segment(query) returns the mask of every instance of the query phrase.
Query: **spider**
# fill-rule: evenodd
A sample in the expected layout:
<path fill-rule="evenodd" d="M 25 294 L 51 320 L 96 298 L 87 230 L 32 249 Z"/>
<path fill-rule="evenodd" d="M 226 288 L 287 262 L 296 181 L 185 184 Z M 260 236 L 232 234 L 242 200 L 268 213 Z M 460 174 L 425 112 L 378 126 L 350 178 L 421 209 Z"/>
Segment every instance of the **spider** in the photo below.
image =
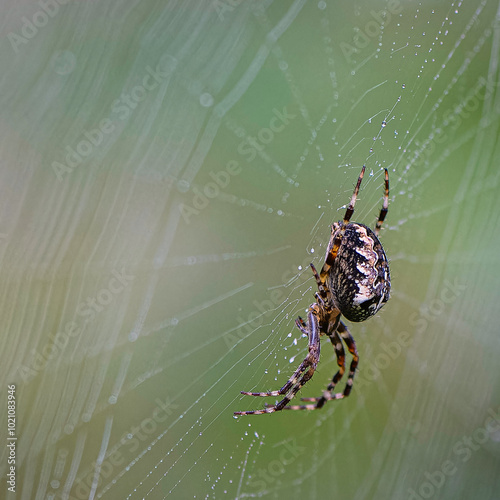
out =
<path fill-rule="evenodd" d="M 261 410 L 235 412 L 234 415 L 258 415 L 284 410 L 314 410 L 322 408 L 327 401 L 334 399 L 342 399 L 350 395 L 359 358 L 355 341 L 340 316 L 352 322 L 361 322 L 376 314 L 390 298 L 390 274 L 388 260 L 378 237 L 383 222 L 388 211 L 389 189 L 388 172 L 385 168 L 385 187 L 382 207 L 374 230 L 360 223 L 350 222 L 365 170 L 363 166 L 343 220 L 331 225 L 331 234 L 324 263 L 319 274 L 311 262 L 310 266 L 319 290 L 315 294 L 316 302 L 309 307 L 307 315 L 307 323 L 299 316 L 295 323 L 298 329 L 308 337 L 308 355 L 281 389 L 267 392 L 249 392 L 241 391 L 241 394 L 253 396 L 285 396 L 282 400 Z M 288 405 L 303 385 L 311 379 L 316 369 L 320 355 L 320 335 L 327 335 L 335 350 L 337 362 L 339 368 L 321 397 L 313 398 L 301 398 L 311 404 Z M 345 353 L 342 339 L 352 356 L 347 382 L 343 392 L 335 393 L 334 389 L 345 373 Z"/>

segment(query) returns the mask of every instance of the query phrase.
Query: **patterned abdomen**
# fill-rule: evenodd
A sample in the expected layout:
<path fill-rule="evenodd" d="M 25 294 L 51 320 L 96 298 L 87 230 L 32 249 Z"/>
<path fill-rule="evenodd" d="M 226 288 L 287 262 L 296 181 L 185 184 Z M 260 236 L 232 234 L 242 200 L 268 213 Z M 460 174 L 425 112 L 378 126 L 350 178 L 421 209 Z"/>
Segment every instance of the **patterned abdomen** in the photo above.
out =
<path fill-rule="evenodd" d="M 333 267 L 330 271 L 329 278 L 336 302 L 343 316 L 350 321 L 355 322 L 363 321 L 372 316 L 389 300 L 390 292 L 390 273 L 387 258 L 380 242 L 372 230 L 363 224 L 355 223 L 348 224 Z"/>

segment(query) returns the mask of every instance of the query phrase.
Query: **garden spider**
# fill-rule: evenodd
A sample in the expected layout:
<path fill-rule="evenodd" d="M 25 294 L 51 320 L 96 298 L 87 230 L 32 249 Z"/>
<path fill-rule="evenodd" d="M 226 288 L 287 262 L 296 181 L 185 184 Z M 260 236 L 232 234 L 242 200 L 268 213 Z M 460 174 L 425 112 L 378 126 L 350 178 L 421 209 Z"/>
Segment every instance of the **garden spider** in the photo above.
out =
<path fill-rule="evenodd" d="M 284 410 L 311 410 L 320 409 L 328 400 L 345 398 L 350 394 L 359 358 L 355 342 L 348 329 L 341 319 L 342 314 L 348 321 L 361 322 L 376 314 L 390 298 L 390 274 L 388 261 L 378 237 L 383 222 L 388 211 L 389 189 L 388 172 L 385 168 L 385 187 L 382 207 L 374 231 L 362 224 L 350 221 L 354 211 L 354 207 L 365 170 L 363 166 L 350 202 L 347 208 L 342 222 L 335 222 L 331 227 L 331 235 L 322 269 L 319 275 L 312 263 L 310 265 L 319 290 L 315 294 L 316 302 L 309 307 L 307 315 L 307 323 L 299 316 L 295 323 L 299 330 L 308 337 L 308 354 L 302 363 L 282 388 L 276 391 L 262 392 L 241 392 L 242 394 L 254 396 L 285 396 L 282 400 L 272 406 L 260 410 L 235 412 L 234 415 L 258 415 Z M 312 404 L 286 406 L 304 384 L 312 378 L 318 364 L 320 355 L 320 335 L 327 335 L 334 347 L 339 368 L 321 397 L 301 399 Z M 348 377 L 344 391 L 340 393 L 332 392 L 345 373 L 345 352 L 341 340 L 343 340 L 352 356 Z"/>

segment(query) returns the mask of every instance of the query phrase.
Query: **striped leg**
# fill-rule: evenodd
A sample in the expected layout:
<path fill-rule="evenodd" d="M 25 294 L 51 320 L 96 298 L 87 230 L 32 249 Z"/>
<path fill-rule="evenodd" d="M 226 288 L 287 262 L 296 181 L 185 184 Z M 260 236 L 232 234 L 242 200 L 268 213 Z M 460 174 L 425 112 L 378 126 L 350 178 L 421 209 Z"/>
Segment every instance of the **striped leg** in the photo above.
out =
<path fill-rule="evenodd" d="M 338 224 L 332 225 L 332 237 L 334 241 L 330 240 L 328 253 L 327 253 L 324 264 L 319 275 L 322 283 L 326 282 L 327 275 L 335 260 L 345 232 L 345 230 L 354 212 L 354 208 L 366 167 L 363 165 L 362 169 L 360 174 L 350 202 L 346 210 L 343 221 L 339 229 Z M 337 236 L 333 238 L 334 232 L 337 232 Z"/>
<path fill-rule="evenodd" d="M 389 188 L 389 184 L 388 171 L 389 170 L 385 169 L 385 185 L 384 194 L 383 205 L 378 218 L 374 232 L 378 237 L 383 222 L 387 214 L 388 210 Z"/>
<path fill-rule="evenodd" d="M 325 285 L 325 281 L 322 281 L 313 263 L 310 263 L 310 266 L 316 281 L 318 287 L 318 291 L 315 295 L 316 298 L 320 304 L 320 305 L 324 306 L 325 302 L 329 302 L 329 296 L 331 293 Z"/>
<path fill-rule="evenodd" d="M 308 354 L 297 370 L 282 388 L 278 391 L 260 392 L 242 392 L 242 394 L 254 396 L 277 396 L 286 394 L 284 398 L 276 405 L 267 407 L 261 410 L 236 412 L 233 415 L 256 415 L 275 412 L 283 409 L 290 401 L 300 389 L 314 374 L 320 355 L 320 332 L 318 316 L 320 312 L 320 308 L 317 304 L 313 304 L 308 311 L 308 331 L 303 321 L 300 317 L 296 322 L 298 328 L 308 334 L 309 339 Z"/>
<path fill-rule="evenodd" d="M 286 394 L 297 382 L 307 367 L 308 365 L 306 364 L 307 358 L 306 358 L 299 367 L 290 378 L 285 385 L 278 390 L 274 391 L 262 392 L 249 392 L 241 391 L 241 394 L 261 397 L 274 396 L 276 397 L 282 395 Z M 306 328 L 306 324 L 303 319 L 299 316 L 295 323 L 298 329 L 303 333 L 309 337 L 309 334 Z"/>
<path fill-rule="evenodd" d="M 307 336 L 308 336 L 308 332 L 306 328 L 306 324 L 304 320 L 300 316 L 296 319 L 295 324 L 300 331 Z"/>
<path fill-rule="evenodd" d="M 298 410 L 313 410 L 322 408 L 326 402 L 334 398 L 337 395 L 332 394 L 337 384 L 342 378 L 345 372 L 345 352 L 341 340 L 336 331 L 329 337 L 335 351 L 339 368 L 339 369 L 333 377 L 330 383 L 322 396 L 318 398 L 301 398 L 301 400 L 315 403 L 316 404 L 296 405 L 286 407 L 285 409 Z"/>
<path fill-rule="evenodd" d="M 347 346 L 349 351 L 352 356 L 348 377 L 344 391 L 343 397 L 347 397 L 350 394 L 352 387 L 356 369 L 359 362 L 359 357 L 355 342 L 353 338 L 345 324 L 341 321 L 337 330 Z"/>
<path fill-rule="evenodd" d="M 352 388 L 355 372 L 359 361 L 359 357 L 354 339 L 345 325 L 341 320 L 337 330 L 330 338 L 336 352 L 339 369 L 332 379 L 326 390 L 322 396 L 317 398 L 302 398 L 302 400 L 314 403 L 312 404 L 288 406 L 284 409 L 299 410 L 313 410 L 322 408 L 327 401 L 334 399 L 342 399 L 349 396 Z M 349 351 L 353 357 L 350 366 L 348 378 L 343 393 L 333 393 L 336 385 L 341 379 L 345 371 L 345 352 L 339 336 L 344 340 Z"/>

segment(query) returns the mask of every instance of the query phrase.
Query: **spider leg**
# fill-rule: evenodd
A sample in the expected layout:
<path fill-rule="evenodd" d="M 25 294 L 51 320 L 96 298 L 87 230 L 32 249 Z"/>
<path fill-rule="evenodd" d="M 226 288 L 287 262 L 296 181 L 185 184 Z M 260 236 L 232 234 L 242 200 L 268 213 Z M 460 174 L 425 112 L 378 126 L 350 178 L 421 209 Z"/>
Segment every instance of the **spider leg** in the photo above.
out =
<path fill-rule="evenodd" d="M 366 167 L 363 165 L 362 169 L 357 182 L 350 202 L 347 208 L 342 222 L 336 236 L 329 245 L 329 250 L 326 256 L 325 261 L 319 276 L 322 283 L 326 281 L 327 276 L 330 269 L 333 265 L 339 249 L 347 226 L 354 212 L 354 208 Z M 332 225 L 332 239 L 336 230 L 334 225 Z"/>
<path fill-rule="evenodd" d="M 355 342 L 353 338 L 345 324 L 341 320 L 337 331 L 346 344 L 347 347 L 352 356 L 348 377 L 344 391 L 343 397 L 347 397 L 350 394 L 352 387 L 356 369 L 359 362 L 359 357 Z"/>
<path fill-rule="evenodd" d="M 326 307 L 326 303 L 319 292 L 316 292 L 314 296 L 315 296 L 315 298 L 320 305 L 320 306 L 324 308 Z"/>
<path fill-rule="evenodd" d="M 332 392 L 335 388 L 337 384 L 342 378 L 345 372 L 345 351 L 337 331 L 329 336 L 331 342 L 335 350 L 339 369 L 333 377 L 327 388 L 324 392 L 323 396 L 314 398 L 301 398 L 302 401 L 317 402 L 316 408 L 321 408 L 327 400 L 332 399 Z"/>
<path fill-rule="evenodd" d="M 386 216 L 388 211 L 389 189 L 389 184 L 388 171 L 389 170 L 385 169 L 385 185 L 384 194 L 383 205 L 378 218 L 374 232 L 376 236 L 378 236 L 383 222 Z"/>
<path fill-rule="evenodd" d="M 279 396 L 287 393 L 290 389 L 297 381 L 302 374 L 308 366 L 306 358 L 290 378 L 285 385 L 278 390 L 274 391 L 260 392 L 251 392 L 241 391 L 241 394 L 255 396 L 260 397 L 275 396 Z M 296 325 L 301 331 L 303 333 L 309 337 L 309 333 L 306 328 L 306 324 L 303 319 L 299 316 L 295 323 Z"/>
<path fill-rule="evenodd" d="M 308 357 L 306 357 L 299 367 L 290 378 L 285 385 L 278 390 L 274 391 L 260 392 L 251 392 L 241 391 L 241 394 L 246 395 L 261 397 L 275 396 L 280 396 L 286 394 L 297 382 L 303 373 L 310 365 L 310 361 Z"/>
<path fill-rule="evenodd" d="M 271 412 L 278 411 L 285 409 L 294 409 L 294 407 L 287 406 L 291 400 L 302 387 L 305 383 L 311 379 L 314 374 L 316 368 L 317 362 L 316 364 L 312 364 L 308 371 L 304 374 L 300 380 L 280 402 L 276 405 L 274 407 L 266 408 L 266 410 L 271 410 Z"/>
<path fill-rule="evenodd" d="M 286 394 L 284 398 L 274 406 L 270 406 L 260 410 L 236 412 L 233 415 L 256 415 L 275 412 L 283 409 L 301 388 L 314 374 L 320 355 L 320 330 L 319 321 L 320 309 L 317 304 L 313 304 L 308 311 L 308 320 L 309 332 L 308 330 L 309 343 L 308 347 L 309 351 L 307 356 L 292 376 L 280 390 L 260 393 L 242 392 L 242 394 L 256 396 L 276 396 Z M 304 324 L 302 319 L 296 321 L 297 326 Z"/>
<path fill-rule="evenodd" d="M 334 399 L 342 399 L 349 396 L 352 388 L 355 373 L 359 360 L 359 356 L 356 347 L 355 341 L 344 323 L 341 320 L 335 333 L 329 336 L 331 341 L 334 346 L 337 357 L 337 362 L 339 366 L 339 371 L 335 374 L 323 395 L 318 398 L 302 398 L 303 401 L 307 401 L 315 403 L 315 404 L 289 406 L 284 409 L 297 410 L 313 410 L 322 408 L 327 401 Z M 345 371 L 345 352 L 340 340 L 339 335 L 344 341 L 353 357 L 350 366 L 348 378 L 343 393 L 332 393 L 336 385 L 341 379 Z"/>
<path fill-rule="evenodd" d="M 332 380 L 321 397 L 313 398 L 301 398 L 302 401 L 307 401 L 315 404 L 292 405 L 285 408 L 285 409 L 296 410 L 314 410 L 322 408 L 326 402 L 332 399 L 340 399 L 344 396 L 341 394 L 332 394 L 337 384 L 342 378 L 345 372 L 345 352 L 340 338 L 336 330 L 329 336 L 330 340 L 335 350 L 339 369 L 333 377 Z"/>
<path fill-rule="evenodd" d="M 310 266 L 316 281 L 319 289 L 320 289 L 323 287 L 323 283 L 320 278 L 318 273 L 313 263 L 310 263 Z"/>
<path fill-rule="evenodd" d="M 256 396 L 264 398 L 268 396 L 282 396 L 288 392 L 297 382 L 299 378 L 310 365 L 310 360 L 308 356 L 306 358 L 295 371 L 293 375 L 289 378 L 286 384 L 280 389 L 276 391 L 258 392 L 250 392 L 242 391 L 240 392 L 246 396 Z M 244 412 L 238 412 L 234 415 L 245 415 L 250 413 Z"/>
<path fill-rule="evenodd" d="M 310 263 L 310 266 L 316 281 L 318 287 L 318 291 L 314 295 L 317 301 L 324 310 L 329 308 L 328 305 L 332 303 L 332 296 L 331 292 L 322 280 L 315 267 L 313 263 Z"/>
<path fill-rule="evenodd" d="M 328 297 L 329 293 L 328 289 L 325 287 L 325 283 L 320 277 L 313 263 L 310 263 L 310 266 L 316 281 L 318 287 L 318 291 L 315 295 L 318 299 L 318 295 L 320 298 L 320 302 L 323 306 L 325 302 L 328 301 Z"/>
<path fill-rule="evenodd" d="M 306 328 L 306 324 L 303 319 L 300 316 L 296 319 L 295 324 L 297 327 L 303 334 L 308 335 L 308 332 Z"/>
<path fill-rule="evenodd" d="M 343 221 L 343 227 L 347 226 L 354 212 L 354 208 L 364 174 L 366 166 L 364 164 L 358 178 L 357 183 L 349 204 L 346 211 Z"/>

